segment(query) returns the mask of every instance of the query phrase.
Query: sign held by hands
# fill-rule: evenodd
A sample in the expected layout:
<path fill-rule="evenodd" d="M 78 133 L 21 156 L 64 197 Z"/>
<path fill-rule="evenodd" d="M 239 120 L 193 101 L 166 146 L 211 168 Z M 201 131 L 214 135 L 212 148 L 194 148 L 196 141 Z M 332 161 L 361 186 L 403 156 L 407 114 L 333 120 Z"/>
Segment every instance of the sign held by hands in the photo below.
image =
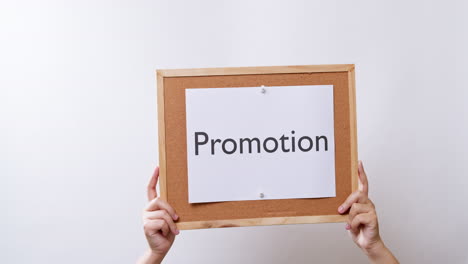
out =
<path fill-rule="evenodd" d="M 350 194 L 357 189 L 357 137 L 355 103 L 355 67 L 352 63 L 331 65 L 314 65 L 157 70 L 158 104 L 160 187 L 161 198 L 171 204 L 179 217 L 176 226 L 182 230 L 189 229 L 311 223 L 338 222 L 346 221 L 347 217 L 336 210 Z"/>

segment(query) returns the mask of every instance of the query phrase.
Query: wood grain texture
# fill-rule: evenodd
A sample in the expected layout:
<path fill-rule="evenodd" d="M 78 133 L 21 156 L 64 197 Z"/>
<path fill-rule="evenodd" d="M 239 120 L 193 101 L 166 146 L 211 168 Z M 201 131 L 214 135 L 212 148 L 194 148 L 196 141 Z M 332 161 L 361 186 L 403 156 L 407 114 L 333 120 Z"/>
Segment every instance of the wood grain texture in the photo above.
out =
<path fill-rule="evenodd" d="M 346 222 L 347 215 L 324 215 L 322 216 L 310 216 L 288 217 L 278 217 L 262 218 L 242 219 L 224 220 L 204 221 L 200 221 L 186 222 L 176 223 L 178 229 L 183 230 L 197 229 L 214 228 L 238 227 L 255 226 L 279 225 L 292 224 L 324 223 Z"/>
<path fill-rule="evenodd" d="M 358 161 L 357 138 L 357 125 L 356 102 L 355 79 L 355 69 L 353 68 L 348 72 L 349 92 L 350 96 L 349 97 L 349 110 L 350 122 L 351 152 L 351 164 L 352 190 L 353 192 L 358 189 Z"/>
<path fill-rule="evenodd" d="M 164 98 L 165 100 L 164 93 L 164 80 L 163 76 L 157 73 L 157 89 L 158 121 L 158 125 L 159 157 L 159 165 L 160 169 L 159 174 L 159 184 L 160 194 L 159 194 L 162 199 L 167 201 L 167 197 L 166 178 L 167 175 L 166 170 L 166 136 L 165 129 L 166 131 L 165 120 L 165 105 Z"/>
<path fill-rule="evenodd" d="M 267 74 L 290 73 L 301 73 L 324 72 L 342 72 L 354 69 L 354 64 L 333 64 L 329 65 L 307 65 L 285 66 L 277 66 L 255 67 L 242 67 L 220 68 L 209 68 L 187 69 L 158 70 L 159 74 L 165 77 L 201 76 L 231 75 L 260 74 Z"/>

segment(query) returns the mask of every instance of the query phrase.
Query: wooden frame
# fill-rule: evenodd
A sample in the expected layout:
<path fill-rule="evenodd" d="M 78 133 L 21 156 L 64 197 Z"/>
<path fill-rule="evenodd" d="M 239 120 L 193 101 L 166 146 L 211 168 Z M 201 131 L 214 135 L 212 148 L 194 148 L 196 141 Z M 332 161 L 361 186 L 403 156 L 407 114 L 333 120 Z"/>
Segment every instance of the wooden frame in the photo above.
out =
<path fill-rule="evenodd" d="M 160 197 L 167 201 L 168 199 L 167 187 L 166 130 L 166 117 L 165 82 L 169 78 L 187 77 L 229 76 L 252 75 L 286 74 L 309 73 L 347 73 L 347 77 L 349 120 L 349 137 L 350 148 L 349 152 L 351 185 L 350 193 L 358 188 L 357 163 L 357 132 L 356 117 L 355 94 L 355 68 L 354 64 L 340 64 L 338 65 L 317 65 L 295 66 L 253 67 L 223 68 L 185 69 L 157 70 L 157 91 L 159 138 L 160 193 Z M 224 219 L 193 221 L 184 221 L 183 217 L 176 223 L 179 229 L 190 229 L 247 226 L 264 225 L 295 224 L 333 222 L 344 222 L 347 216 L 345 215 L 340 215 L 336 212 L 335 214 L 298 216 L 270 217 L 263 217 L 232 219 Z"/>

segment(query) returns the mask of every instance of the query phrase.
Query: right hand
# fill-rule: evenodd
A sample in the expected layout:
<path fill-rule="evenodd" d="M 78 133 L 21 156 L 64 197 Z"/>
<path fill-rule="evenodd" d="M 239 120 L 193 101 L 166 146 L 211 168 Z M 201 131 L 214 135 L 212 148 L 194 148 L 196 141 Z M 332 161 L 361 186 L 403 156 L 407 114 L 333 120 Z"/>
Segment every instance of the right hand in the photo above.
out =
<path fill-rule="evenodd" d="M 147 191 L 149 203 L 143 212 L 143 218 L 144 230 L 149 246 L 149 250 L 147 253 L 146 263 L 160 263 L 171 247 L 175 239 L 175 236 L 179 234 L 179 231 L 174 222 L 178 219 L 178 216 L 173 208 L 166 202 L 158 197 L 157 196 L 156 186 L 159 175 L 159 167 L 156 167 L 153 175 L 148 185 L 148 189 Z M 156 261 L 149 261 L 149 259 L 153 259 Z"/>
<path fill-rule="evenodd" d="M 368 180 L 361 161 L 359 161 L 358 168 L 358 190 L 351 194 L 346 200 L 338 209 L 339 213 L 342 214 L 349 212 L 348 220 L 345 228 L 349 231 L 352 239 L 364 252 L 372 263 L 399 263 L 398 261 L 384 244 L 379 234 L 379 226 L 375 206 L 368 196 Z"/>

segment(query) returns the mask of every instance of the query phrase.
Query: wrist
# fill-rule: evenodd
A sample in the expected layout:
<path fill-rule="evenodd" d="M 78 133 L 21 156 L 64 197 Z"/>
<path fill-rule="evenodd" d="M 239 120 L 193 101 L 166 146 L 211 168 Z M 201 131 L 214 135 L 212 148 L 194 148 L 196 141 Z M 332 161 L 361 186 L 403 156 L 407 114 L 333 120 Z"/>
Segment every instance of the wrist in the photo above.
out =
<path fill-rule="evenodd" d="M 372 263 L 398 263 L 393 261 L 395 259 L 390 251 L 385 245 L 382 240 L 379 240 L 379 241 L 375 243 L 368 248 L 364 249 L 364 251 L 367 256 L 371 262 Z"/>
<path fill-rule="evenodd" d="M 377 257 L 385 252 L 386 248 L 386 247 L 382 240 L 380 239 L 378 239 L 378 240 L 362 248 L 364 252 L 369 258 L 373 257 Z"/>
<path fill-rule="evenodd" d="M 157 252 L 155 252 L 150 249 L 148 249 L 142 257 L 140 261 L 139 260 L 139 264 L 158 264 L 162 263 L 163 258 L 164 260 L 165 255 Z"/>

